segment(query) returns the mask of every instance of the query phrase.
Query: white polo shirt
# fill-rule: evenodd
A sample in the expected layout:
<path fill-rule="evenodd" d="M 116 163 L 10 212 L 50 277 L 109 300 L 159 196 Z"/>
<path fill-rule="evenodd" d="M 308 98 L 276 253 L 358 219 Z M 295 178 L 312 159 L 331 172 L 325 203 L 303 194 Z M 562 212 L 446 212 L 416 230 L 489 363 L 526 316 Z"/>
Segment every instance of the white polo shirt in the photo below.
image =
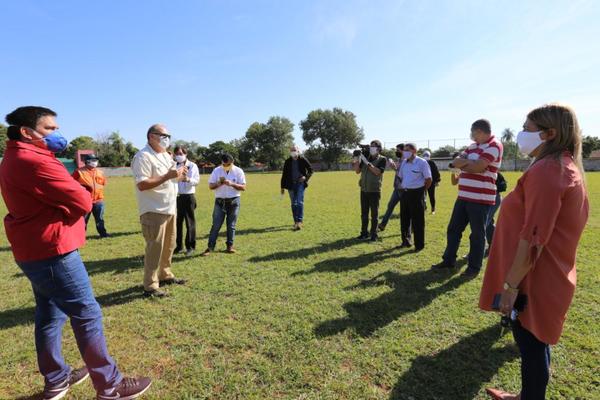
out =
<path fill-rule="evenodd" d="M 245 175 L 242 169 L 234 165 L 233 164 L 231 170 L 227 173 L 221 165 L 213 170 L 208 181 L 209 184 L 215 184 L 219 182 L 221 178 L 223 178 L 237 184 L 244 185 L 246 184 Z M 215 198 L 229 198 L 240 197 L 241 193 L 237 190 L 230 186 L 222 185 L 214 190 L 215 194 Z"/>
<path fill-rule="evenodd" d="M 138 203 L 139 215 L 142 215 L 148 212 L 171 215 L 176 215 L 177 178 L 171 179 L 151 189 L 140 191 L 136 184 L 147 179 L 165 175 L 171 169 L 175 168 L 175 162 L 167 152 L 157 153 L 148 144 L 134 156 L 132 163 L 132 169 L 136 185 L 135 189 Z"/>

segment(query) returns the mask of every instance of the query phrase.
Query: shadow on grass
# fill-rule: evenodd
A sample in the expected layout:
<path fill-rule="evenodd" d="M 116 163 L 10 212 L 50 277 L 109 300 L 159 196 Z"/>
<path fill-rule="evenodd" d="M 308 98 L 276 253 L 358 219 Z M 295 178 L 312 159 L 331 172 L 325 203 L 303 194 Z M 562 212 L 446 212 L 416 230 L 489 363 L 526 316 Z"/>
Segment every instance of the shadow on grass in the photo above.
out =
<path fill-rule="evenodd" d="M 258 228 L 240 229 L 235 231 L 236 236 L 240 235 L 259 234 L 289 230 L 290 232 L 292 229 L 292 224 L 286 225 L 272 227 Z M 225 222 L 219 233 L 219 238 L 224 238 L 226 235 L 226 226 Z M 197 236 L 197 241 L 208 240 L 209 232 L 202 235 Z"/>
<path fill-rule="evenodd" d="M 0 247 L 0 252 L 6 252 L 11 251 L 11 246 L 2 246 L 4 247 Z"/>
<path fill-rule="evenodd" d="M 346 289 L 349 290 L 386 285 L 393 289 L 376 298 L 363 302 L 349 302 L 343 306 L 348 314 L 346 317 L 323 322 L 315 327 L 314 331 L 317 337 L 331 336 L 352 328 L 359 335 L 363 337 L 369 337 L 377 330 L 388 325 L 403 315 L 414 312 L 428 305 L 438 296 L 455 289 L 469 280 L 460 276 L 455 276 L 443 283 L 430 289 L 429 286 L 442 282 L 448 278 L 448 274 L 436 273 L 428 270 L 403 275 L 396 272 L 388 271 Z"/>
<path fill-rule="evenodd" d="M 323 260 L 315 264 L 312 270 L 294 272 L 291 276 L 307 275 L 307 274 L 327 272 L 333 272 L 337 273 L 357 270 L 367 266 L 372 263 L 380 262 L 390 258 L 398 258 L 414 252 L 411 250 L 407 250 L 397 253 L 390 249 L 375 252 L 362 254 L 352 257 L 341 257 Z"/>
<path fill-rule="evenodd" d="M 0 312 L 0 330 L 8 329 L 16 326 L 29 324 L 34 322 L 35 307 L 27 307 L 25 308 L 13 309 Z M 106 294 L 96 298 L 102 307 L 107 307 L 124 304 L 135 300 L 143 298 L 143 289 L 141 285 L 139 286 L 133 286 L 119 291 Z"/>
<path fill-rule="evenodd" d="M 499 338 L 500 329 L 499 325 L 493 325 L 461 340 L 455 344 L 434 355 L 419 356 L 414 359 L 410 368 L 399 380 L 394 387 L 390 396 L 389 400 L 412 399 L 459 399 L 470 400 L 476 397 L 483 383 L 488 382 L 504 364 L 519 357 L 518 351 L 512 347 L 504 347 L 492 348 Z"/>
<path fill-rule="evenodd" d="M 344 249 L 353 246 L 361 244 L 365 244 L 365 241 L 352 238 L 345 238 L 336 241 L 318 244 L 312 247 L 273 253 L 265 256 L 256 256 L 249 259 L 250 262 L 262 262 L 287 259 L 303 258 L 311 255 Z M 394 235 L 386 236 L 386 239 L 399 236 L 399 235 Z"/>
<path fill-rule="evenodd" d="M 142 235 L 141 231 L 136 231 L 116 232 L 109 232 L 110 237 L 105 239 L 117 238 L 118 237 L 133 235 Z M 98 240 L 103 239 L 97 234 L 92 236 L 87 236 L 87 240 Z"/>

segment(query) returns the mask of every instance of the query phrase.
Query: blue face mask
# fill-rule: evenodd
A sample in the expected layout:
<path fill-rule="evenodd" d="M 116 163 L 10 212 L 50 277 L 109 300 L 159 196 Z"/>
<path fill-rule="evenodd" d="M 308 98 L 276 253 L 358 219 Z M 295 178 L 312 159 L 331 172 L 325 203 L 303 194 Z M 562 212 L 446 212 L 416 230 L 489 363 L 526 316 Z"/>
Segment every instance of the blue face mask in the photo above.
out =
<path fill-rule="evenodd" d="M 55 153 L 59 153 L 65 150 L 68 144 L 67 140 L 59 131 L 55 131 L 50 134 L 38 140 L 44 142 L 47 149 Z"/>

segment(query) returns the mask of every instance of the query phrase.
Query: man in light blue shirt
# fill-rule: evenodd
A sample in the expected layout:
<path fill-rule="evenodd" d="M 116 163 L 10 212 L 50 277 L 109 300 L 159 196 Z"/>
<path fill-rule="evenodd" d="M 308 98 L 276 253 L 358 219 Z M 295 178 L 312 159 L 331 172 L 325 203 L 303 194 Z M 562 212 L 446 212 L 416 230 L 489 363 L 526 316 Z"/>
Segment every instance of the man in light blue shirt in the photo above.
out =
<path fill-rule="evenodd" d="M 427 161 L 416 155 L 417 149 L 415 143 L 407 143 L 404 147 L 405 159 L 399 169 L 399 174 L 401 181 L 399 189 L 402 193 L 400 200 L 401 208 L 401 229 L 402 243 L 399 247 L 411 247 L 411 226 L 414 233 L 415 245 L 415 252 L 421 251 L 424 247 L 425 243 L 424 239 L 425 221 L 424 194 L 426 190 L 431 186 L 432 182 L 431 170 Z"/>

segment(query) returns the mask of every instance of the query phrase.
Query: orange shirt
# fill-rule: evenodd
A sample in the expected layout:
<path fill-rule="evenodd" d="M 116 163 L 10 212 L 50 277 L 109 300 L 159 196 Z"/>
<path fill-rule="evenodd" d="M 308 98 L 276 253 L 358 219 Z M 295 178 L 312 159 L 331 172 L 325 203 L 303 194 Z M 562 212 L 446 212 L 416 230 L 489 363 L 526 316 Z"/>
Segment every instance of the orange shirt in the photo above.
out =
<path fill-rule="evenodd" d="M 576 272 L 575 263 L 577 246 L 588 218 L 589 204 L 582 176 L 569 154 L 564 153 L 560 162 L 554 159 L 543 159 L 531 166 L 520 178 L 515 189 L 503 200 L 484 277 L 479 306 L 483 310 L 490 311 L 494 295 L 502 292 L 504 283 L 515 257 L 519 239 L 529 241 L 533 266 L 519 285 L 519 291 L 527 296 L 527 304 L 524 311 L 519 314 L 520 323 L 539 340 L 548 344 L 556 344 L 561 334 L 567 311 L 572 300 L 576 284 Z"/>
<path fill-rule="evenodd" d="M 78 169 L 72 174 L 73 178 L 77 181 L 91 194 L 93 203 L 103 200 L 104 196 L 103 191 L 106 184 L 106 179 L 102 171 L 97 168 L 90 169 L 84 166 L 84 167 Z"/>

